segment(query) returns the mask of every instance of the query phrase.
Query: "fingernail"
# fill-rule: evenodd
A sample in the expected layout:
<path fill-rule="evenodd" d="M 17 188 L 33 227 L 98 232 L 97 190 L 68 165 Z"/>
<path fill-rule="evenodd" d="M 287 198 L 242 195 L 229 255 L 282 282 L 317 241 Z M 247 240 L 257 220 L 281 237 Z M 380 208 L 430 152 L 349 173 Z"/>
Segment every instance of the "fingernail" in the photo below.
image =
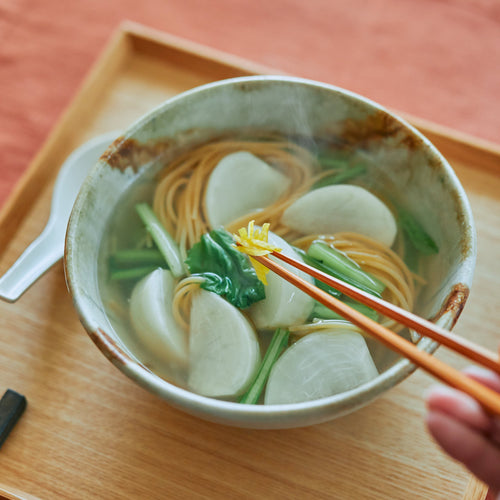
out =
<path fill-rule="evenodd" d="M 429 388 L 426 392 L 425 400 L 433 399 L 434 397 L 445 398 L 451 398 L 453 406 L 459 405 L 463 411 L 471 412 L 475 412 L 480 408 L 480 404 L 475 400 L 466 394 L 460 391 L 450 387 L 441 385 L 437 385 Z"/>
<path fill-rule="evenodd" d="M 438 394 L 444 386 L 436 384 L 429 387 L 425 388 L 422 394 L 423 399 L 428 403 L 429 399 L 434 395 Z"/>
<path fill-rule="evenodd" d="M 485 377 L 491 376 L 491 371 L 485 368 L 474 365 L 471 365 L 466 367 L 463 371 L 465 373 L 471 375 L 475 375 Z"/>

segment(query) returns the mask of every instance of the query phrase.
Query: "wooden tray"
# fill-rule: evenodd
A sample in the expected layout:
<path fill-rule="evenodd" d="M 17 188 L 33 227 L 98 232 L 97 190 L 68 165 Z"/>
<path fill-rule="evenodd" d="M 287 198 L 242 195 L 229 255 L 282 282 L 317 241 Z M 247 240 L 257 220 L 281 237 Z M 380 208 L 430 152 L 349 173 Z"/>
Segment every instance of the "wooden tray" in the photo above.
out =
<path fill-rule="evenodd" d="M 0 451 L 0 498 L 125 498 L 279 498 L 404 499 L 410 491 L 412 499 L 484 498 L 485 488 L 439 450 L 425 430 L 422 393 L 434 381 L 420 371 L 363 410 L 332 422 L 307 428 L 282 431 L 260 431 L 236 429 L 204 422 L 174 409 L 128 380 L 101 355 L 80 325 L 65 286 L 62 265 L 58 263 L 15 304 L 0 303 L 0 369 L 1 391 L 11 388 L 27 396 L 27 410 Z M 6 270 L 43 227 L 47 219 L 52 185 L 60 164 L 72 149 L 96 134 L 127 127 L 136 118 L 172 95 L 210 81 L 257 73 L 278 73 L 130 23 L 121 27 L 85 81 L 81 89 L 0 213 L 0 274 Z M 496 350 L 500 323 L 495 314 L 500 308 L 497 290 L 499 236 L 495 229 L 500 225 L 500 149 L 409 117 L 450 159 L 469 196 L 477 222 L 479 250 L 475 287 L 455 331 L 467 337 L 471 332 L 484 345 Z M 463 361 L 440 348 L 437 356 L 461 368 Z"/>

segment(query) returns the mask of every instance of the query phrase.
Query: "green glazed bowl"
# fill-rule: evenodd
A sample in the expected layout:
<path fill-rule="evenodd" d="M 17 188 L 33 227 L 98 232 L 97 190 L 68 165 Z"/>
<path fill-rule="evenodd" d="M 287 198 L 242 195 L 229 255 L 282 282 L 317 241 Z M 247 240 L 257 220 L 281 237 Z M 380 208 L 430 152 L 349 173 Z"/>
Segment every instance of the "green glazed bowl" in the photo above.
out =
<path fill-rule="evenodd" d="M 280 405 L 245 405 L 203 397 L 171 384 L 143 364 L 122 328 L 110 319 L 103 304 L 102 287 L 105 270 L 99 263 L 101 245 L 115 207 L 132 184 L 158 171 L 162 165 L 161 159 L 173 148 L 201 140 L 209 133 L 231 131 L 251 127 L 278 130 L 284 134 L 319 135 L 327 133 L 351 144 L 354 149 L 362 149 L 368 161 L 370 178 L 377 193 L 386 194 L 413 214 L 440 247 L 439 253 L 425 258 L 422 275 L 428 283 L 418 298 L 414 312 L 447 328 L 452 328 L 464 307 L 472 280 L 476 254 L 475 230 L 470 207 L 465 193 L 449 163 L 424 136 L 403 120 L 370 100 L 334 86 L 302 79 L 279 76 L 258 76 L 224 80 L 199 87 L 172 98 L 141 118 L 110 146 L 86 179 L 74 206 L 67 231 L 65 254 L 65 269 L 68 286 L 83 326 L 102 353 L 118 368 L 134 381 L 174 406 L 201 418 L 233 426 L 257 428 L 286 428 L 310 425 L 330 420 L 349 413 L 367 404 L 409 376 L 416 367 L 393 353 L 378 377 L 357 388 L 341 394 L 303 403 Z M 438 345 L 426 337 L 418 341 L 419 348 L 431 354 Z"/>

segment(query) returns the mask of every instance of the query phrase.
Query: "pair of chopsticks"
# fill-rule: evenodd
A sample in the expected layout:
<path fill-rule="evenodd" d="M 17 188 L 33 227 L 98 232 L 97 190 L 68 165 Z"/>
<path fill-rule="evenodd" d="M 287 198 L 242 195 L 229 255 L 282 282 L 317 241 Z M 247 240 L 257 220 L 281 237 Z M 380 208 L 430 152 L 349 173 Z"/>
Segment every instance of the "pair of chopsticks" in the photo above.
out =
<path fill-rule="evenodd" d="M 278 264 L 266 256 L 253 256 L 253 258 L 327 307 L 334 311 L 389 347 L 443 382 L 466 393 L 480 403 L 486 411 L 500 416 L 500 394 L 472 379 L 426 352 L 419 349 L 416 345 L 369 318 Z M 270 254 L 284 262 L 335 288 L 346 295 L 364 304 L 410 328 L 454 350 L 460 354 L 500 374 L 500 363 L 496 354 L 473 343 L 461 338 L 425 319 L 358 289 L 315 268 L 276 251 Z"/>

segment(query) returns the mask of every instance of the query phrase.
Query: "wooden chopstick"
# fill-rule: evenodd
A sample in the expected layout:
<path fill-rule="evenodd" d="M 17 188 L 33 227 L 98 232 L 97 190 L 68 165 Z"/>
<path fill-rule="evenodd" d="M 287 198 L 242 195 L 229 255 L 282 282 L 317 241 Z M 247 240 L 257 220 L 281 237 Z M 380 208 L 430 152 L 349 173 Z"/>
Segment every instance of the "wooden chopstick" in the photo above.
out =
<path fill-rule="evenodd" d="M 453 387 L 466 393 L 475 399 L 490 413 L 500 415 L 500 394 L 472 379 L 428 353 L 419 349 L 416 345 L 369 318 L 280 265 L 272 260 L 267 256 L 254 256 L 253 258 L 327 307 L 333 310 L 383 343 L 388 347 L 402 355 L 440 380 Z M 470 346 L 460 342 L 448 332 L 427 321 L 412 314 L 409 317 L 406 311 L 378 299 L 366 301 L 366 294 L 307 265 L 285 256 L 279 252 L 273 252 L 272 255 L 305 272 L 323 281 L 323 278 L 328 277 L 324 282 L 333 286 L 343 292 L 377 310 L 382 306 L 383 314 L 389 316 L 389 311 L 392 315 L 396 309 L 397 317 L 406 320 L 407 316 L 411 319 L 411 327 L 418 332 L 423 324 L 427 336 L 435 335 L 437 330 L 439 338 L 445 338 L 448 346 L 452 348 L 457 345 L 461 354 L 468 355 Z M 474 358 L 486 358 L 489 366 L 493 368 L 491 356 L 474 348 L 471 351 Z M 500 367 L 497 360 L 494 367 L 495 372 L 500 373 Z"/>
<path fill-rule="evenodd" d="M 272 252 L 274 256 L 294 267 L 333 287 L 348 296 L 370 307 L 384 315 L 391 318 L 423 335 L 433 339 L 466 357 L 500 374 L 500 361 L 497 355 L 489 350 L 456 335 L 423 318 L 361 290 L 298 260 L 293 259 L 279 252 Z"/>

